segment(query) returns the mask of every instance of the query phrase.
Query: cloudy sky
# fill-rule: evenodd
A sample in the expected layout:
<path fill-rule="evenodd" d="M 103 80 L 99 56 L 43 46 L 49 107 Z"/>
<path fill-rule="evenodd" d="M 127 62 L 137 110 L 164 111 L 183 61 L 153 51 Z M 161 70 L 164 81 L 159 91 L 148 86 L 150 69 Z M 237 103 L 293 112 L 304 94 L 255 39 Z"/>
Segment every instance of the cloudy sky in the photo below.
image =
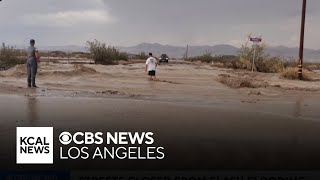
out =
<path fill-rule="evenodd" d="M 299 42 L 300 21 L 302 0 L 27 0 L 1 0 L 0 5 L 0 40 L 8 44 L 21 45 L 26 44 L 30 38 L 36 39 L 38 44 L 43 46 L 60 45 L 84 45 L 87 40 L 97 39 L 112 45 L 129 46 L 145 42 L 175 45 L 204 45 L 227 44 L 238 46 L 243 42 L 247 34 L 262 35 L 268 45 L 272 46 L 281 45 L 292 47 L 298 46 Z M 308 0 L 308 7 L 306 37 L 306 48 L 320 49 L 319 35 L 320 31 L 320 0 Z"/>

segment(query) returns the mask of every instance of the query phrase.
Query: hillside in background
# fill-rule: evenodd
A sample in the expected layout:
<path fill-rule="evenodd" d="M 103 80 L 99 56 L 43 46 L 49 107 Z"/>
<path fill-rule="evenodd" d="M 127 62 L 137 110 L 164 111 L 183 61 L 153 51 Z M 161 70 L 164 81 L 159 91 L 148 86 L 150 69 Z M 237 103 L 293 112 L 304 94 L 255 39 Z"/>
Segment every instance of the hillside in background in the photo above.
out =
<path fill-rule="evenodd" d="M 162 54 L 166 54 L 172 58 L 182 58 L 186 51 L 186 47 L 179 46 L 163 45 L 156 43 L 153 44 L 149 43 L 143 43 L 138 45 L 129 47 L 117 47 L 122 51 L 127 52 L 131 54 L 138 54 L 142 52 L 147 52 L 145 53 L 151 52 L 157 56 Z M 198 56 L 203 54 L 207 52 L 217 55 L 236 55 L 239 49 L 239 48 L 233 46 L 227 45 L 216 45 L 212 46 L 189 46 L 188 56 L 190 57 L 194 56 Z M 279 56 L 287 58 L 298 58 L 298 54 L 299 50 L 298 48 L 291 48 L 283 46 L 279 46 L 275 47 L 268 47 L 266 51 L 272 56 Z M 40 50 L 54 51 L 75 52 L 87 52 L 87 48 L 82 46 L 69 45 L 71 46 L 55 46 L 39 47 Z M 305 49 L 305 60 L 312 62 L 320 62 L 320 50 Z"/>

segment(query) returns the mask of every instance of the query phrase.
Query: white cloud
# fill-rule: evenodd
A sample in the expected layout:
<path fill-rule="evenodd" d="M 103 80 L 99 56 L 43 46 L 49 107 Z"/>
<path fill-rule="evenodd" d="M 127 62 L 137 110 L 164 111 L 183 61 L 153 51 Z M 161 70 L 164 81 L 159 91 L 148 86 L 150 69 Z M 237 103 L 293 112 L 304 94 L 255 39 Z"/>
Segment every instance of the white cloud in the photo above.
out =
<path fill-rule="evenodd" d="M 64 11 L 54 13 L 42 14 L 29 14 L 22 17 L 22 22 L 28 25 L 43 26 L 67 26 L 65 27 L 81 24 L 81 25 L 90 24 L 106 24 L 111 23 L 115 21 L 115 19 L 105 11 L 103 10 L 88 10 L 84 11 Z"/>
<path fill-rule="evenodd" d="M 81 45 L 88 39 L 95 39 L 118 45 L 133 45 L 143 42 L 158 42 L 164 44 L 183 45 L 201 45 L 205 44 L 212 45 L 220 43 L 240 46 L 249 32 L 258 35 L 262 34 L 264 39 L 269 45 L 299 46 L 299 39 L 301 15 L 301 5 L 298 1 L 286 0 L 279 1 L 275 0 L 242 0 L 238 1 L 232 0 L 207 0 L 191 1 L 171 0 L 152 1 L 146 0 L 33 0 L 24 1 L 20 0 L 5 0 L 0 3 L 1 40 L 8 43 L 26 43 L 30 37 L 37 38 L 39 43 L 52 45 L 69 44 L 77 44 Z M 318 38 L 320 22 L 319 0 L 311 0 L 308 4 L 305 47 L 319 49 L 320 45 Z M 166 14 L 159 13 L 159 9 L 166 9 Z"/>

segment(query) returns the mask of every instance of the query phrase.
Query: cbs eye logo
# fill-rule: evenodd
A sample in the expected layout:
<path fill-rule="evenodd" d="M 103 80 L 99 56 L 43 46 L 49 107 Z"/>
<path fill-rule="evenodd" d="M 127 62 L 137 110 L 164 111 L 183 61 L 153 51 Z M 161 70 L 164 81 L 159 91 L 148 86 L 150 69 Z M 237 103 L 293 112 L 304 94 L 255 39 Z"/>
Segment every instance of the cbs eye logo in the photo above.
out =
<path fill-rule="evenodd" d="M 72 139 L 72 135 L 68 132 L 62 132 L 59 137 L 60 144 L 61 142 L 63 145 L 67 145 L 71 143 Z"/>

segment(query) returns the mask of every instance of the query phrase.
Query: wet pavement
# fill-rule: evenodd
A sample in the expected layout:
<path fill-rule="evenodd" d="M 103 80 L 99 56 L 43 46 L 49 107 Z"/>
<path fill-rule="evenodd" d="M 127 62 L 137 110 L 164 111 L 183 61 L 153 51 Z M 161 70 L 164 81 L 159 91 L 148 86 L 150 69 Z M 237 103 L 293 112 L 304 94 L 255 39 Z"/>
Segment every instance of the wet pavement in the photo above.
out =
<path fill-rule="evenodd" d="M 320 169 L 320 135 L 320 114 L 318 110 L 320 103 L 317 99 L 299 97 L 289 100 L 275 99 L 268 101 L 247 101 L 220 99 L 215 100 L 205 99 L 185 99 L 181 97 L 150 97 L 128 98 L 55 97 L 35 96 L 28 97 L 16 96 L 0 96 L 0 107 L 1 111 L 0 126 L 0 141 L 3 145 L 0 152 L 1 162 L 7 162 L 1 168 L 15 169 L 15 127 L 27 126 L 54 127 L 55 134 L 65 131 L 135 131 L 139 132 L 150 131 L 155 133 L 156 143 L 165 147 L 166 159 L 161 161 L 125 161 L 109 163 L 105 161 L 89 161 L 85 163 L 76 161 L 66 163 L 56 159 L 54 166 L 48 166 L 44 168 L 77 169 L 146 169 L 247 169 L 274 170 L 278 169 L 301 170 Z"/>

